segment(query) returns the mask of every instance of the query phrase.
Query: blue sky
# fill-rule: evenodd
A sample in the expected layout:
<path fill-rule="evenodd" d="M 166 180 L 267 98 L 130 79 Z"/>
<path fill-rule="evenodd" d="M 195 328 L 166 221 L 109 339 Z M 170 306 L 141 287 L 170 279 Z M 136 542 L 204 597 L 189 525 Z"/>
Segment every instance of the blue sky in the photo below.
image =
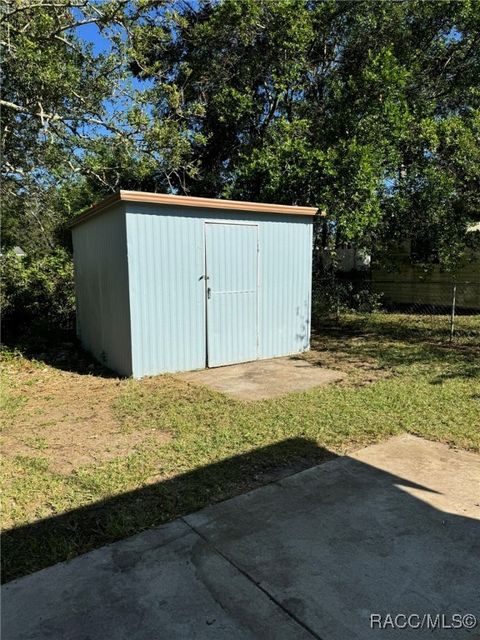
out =
<path fill-rule="evenodd" d="M 102 53 L 108 53 L 110 50 L 110 44 L 108 39 L 102 36 L 96 24 L 90 24 L 84 25 L 77 27 L 76 32 L 78 37 L 86 42 L 93 44 L 94 55 L 98 55 Z"/>
<path fill-rule="evenodd" d="M 93 45 L 93 53 L 95 56 L 103 54 L 108 54 L 111 50 L 111 43 L 108 37 L 104 36 L 98 27 L 95 23 L 78 26 L 75 30 L 76 36 L 87 43 Z M 147 89 L 153 85 L 153 81 L 147 80 L 143 81 L 131 76 L 131 83 L 134 89 L 141 90 Z M 111 100 L 107 100 L 103 102 L 107 112 L 110 116 L 116 109 L 124 110 L 125 106 Z"/>

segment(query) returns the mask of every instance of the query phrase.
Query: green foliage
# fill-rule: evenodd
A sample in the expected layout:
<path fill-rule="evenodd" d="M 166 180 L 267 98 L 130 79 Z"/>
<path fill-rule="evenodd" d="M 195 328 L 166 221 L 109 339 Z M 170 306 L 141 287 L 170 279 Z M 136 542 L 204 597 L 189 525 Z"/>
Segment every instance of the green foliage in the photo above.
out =
<path fill-rule="evenodd" d="M 371 281 L 362 279 L 361 275 L 357 280 L 347 280 L 339 278 L 332 272 L 330 275 L 315 279 L 312 295 L 312 316 L 314 324 L 323 325 L 329 316 L 339 317 L 339 314 L 352 313 L 374 313 L 382 310 L 384 301 L 383 294 L 373 290 Z"/>
<path fill-rule="evenodd" d="M 97 12 L 91 7 L 70 0 L 54 3 L 43 0 L 34 3 L 6 0 L 2 5 L 0 17 L 2 32 L 1 50 L 3 77 L 1 112 L 3 162 L 2 167 L 3 249 L 19 244 L 29 253 L 44 254 L 54 249 L 63 239 L 59 229 L 72 212 L 72 205 L 65 196 L 77 189 L 83 175 L 89 175 L 88 167 L 83 163 L 85 156 L 96 148 L 97 140 L 111 131 L 105 101 L 112 97 L 121 76 L 115 53 L 94 55 L 92 47 L 75 35 L 75 26 L 85 20 L 100 21 L 107 16 L 107 3 Z M 96 192 L 103 187 L 97 179 Z M 84 207 L 89 201 L 78 203 Z"/>
<path fill-rule="evenodd" d="M 3 75 L 1 107 L 2 151 L 3 247 L 26 245 L 37 254 L 46 253 L 66 240 L 61 227 L 66 220 L 93 201 L 120 188 L 150 189 L 156 181 L 164 189 L 170 188 L 169 173 L 187 171 L 191 136 L 188 130 L 167 117 L 152 119 L 150 112 L 155 96 L 133 86 L 126 53 L 135 24 L 152 3 L 139 2 L 138 13 L 130 11 L 124 0 L 84 2 L 69 0 L 54 3 L 44 0 L 33 3 L 4 0 L 0 12 L 0 23 L 3 37 L 0 43 Z M 96 53 L 93 46 L 84 41 L 78 28 L 85 24 L 93 25 L 106 40 L 106 52 Z"/>
<path fill-rule="evenodd" d="M 4 248 L 20 244 L 31 254 L 42 255 L 69 242 L 63 223 L 84 206 L 119 188 L 161 191 L 313 205 L 328 213 L 327 223 L 318 225 L 316 244 L 336 247 L 348 240 L 384 259 L 404 239 L 430 238 L 443 268 L 453 271 L 474 239 L 465 229 L 479 217 L 480 133 L 480 46 L 480 3 L 476 0 L 463 2 L 407 0 L 403 2 L 278 0 L 203 0 L 193 3 L 170 0 L 113 0 L 87 3 L 68 0 L 57 3 L 41 0 L 33 5 L 6 0 L 2 8 L 4 86 L 2 100 L 2 141 L 4 157 L 3 204 Z M 106 53 L 96 54 L 74 28 L 84 22 L 95 24 L 110 45 Z"/>
<path fill-rule="evenodd" d="M 75 302 L 73 280 L 73 266 L 71 258 L 65 250 L 57 249 L 40 258 L 26 256 L 21 258 L 9 250 L 0 257 L 0 277 L 2 285 L 0 297 L 0 301 L 5 331 L 13 333 L 34 327 L 50 329 L 54 328 L 71 329 L 74 321 Z"/>
<path fill-rule="evenodd" d="M 68 174 L 79 165 L 71 151 L 91 148 L 98 134 L 107 132 L 109 124 L 104 101 L 111 98 L 120 78 L 118 57 L 114 53 L 94 55 L 92 46 L 85 43 L 75 34 L 74 28 L 84 20 L 99 21 L 106 17 L 106 5 L 97 14 L 91 6 L 82 9 L 93 14 L 82 14 L 78 3 L 67 1 L 56 4 L 41 0 L 37 3 L 22 3 L 8 0 L 2 6 L 1 21 L 4 37 L 2 41 L 2 62 L 4 78 L 2 97 L 2 141 L 5 164 L 6 189 L 15 190 L 15 186 L 45 180 L 50 172 L 58 178 Z"/>
<path fill-rule="evenodd" d="M 303 0 L 224 0 L 156 14 L 154 21 L 162 36 L 155 36 L 149 23 L 137 25 L 137 37 L 130 51 L 133 73 L 154 83 L 150 93 L 162 107 L 155 114 L 199 135 L 191 150 L 198 170 L 175 182 L 178 188 L 198 194 L 316 205 L 328 212 L 330 221 L 323 239 L 335 245 L 347 240 L 389 252 L 393 243 L 418 234 L 433 236 L 443 267 L 454 269 L 465 249 L 467 224 L 478 217 L 478 177 L 480 170 L 478 123 L 480 57 L 478 43 L 480 16 L 479 3 L 424 2 L 380 3 L 371 1 L 310 3 Z"/>

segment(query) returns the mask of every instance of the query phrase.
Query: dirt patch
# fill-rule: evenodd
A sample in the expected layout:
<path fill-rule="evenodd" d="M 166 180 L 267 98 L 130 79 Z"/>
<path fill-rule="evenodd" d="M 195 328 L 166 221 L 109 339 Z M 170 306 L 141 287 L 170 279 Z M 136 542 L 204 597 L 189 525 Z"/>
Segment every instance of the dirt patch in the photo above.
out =
<path fill-rule="evenodd" d="M 13 416 L 4 426 L 2 437 L 2 452 L 4 456 L 31 455 L 46 457 L 52 470 L 65 474 L 83 465 L 102 462 L 131 452 L 146 440 L 154 438 L 159 444 L 170 439 L 170 434 L 156 429 L 125 430 L 112 409 L 112 403 L 129 381 L 116 378 L 108 379 L 57 370 L 52 367 L 33 365 L 25 361 L 22 366 L 15 365 L 15 382 L 10 391 L 13 398 L 21 399 Z M 8 381 L 9 368 L 8 364 L 5 368 Z"/>

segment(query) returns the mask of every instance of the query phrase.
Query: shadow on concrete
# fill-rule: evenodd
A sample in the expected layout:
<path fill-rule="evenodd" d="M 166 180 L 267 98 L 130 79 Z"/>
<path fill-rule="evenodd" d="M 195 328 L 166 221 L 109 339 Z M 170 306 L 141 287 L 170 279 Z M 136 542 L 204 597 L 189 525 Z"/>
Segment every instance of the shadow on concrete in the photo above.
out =
<path fill-rule="evenodd" d="M 460 459 L 438 445 L 406 436 L 362 451 L 362 459 L 337 456 L 306 439 L 287 440 L 108 500 L 4 533 L 4 546 L 9 578 L 73 556 L 226 497 L 241 476 L 249 489 L 255 476 L 269 469 L 259 481 L 268 485 L 184 517 L 162 528 L 128 540 L 6 587 L 6 618 L 11 638 L 100 637 L 133 637 L 146 640 L 161 632 L 165 638 L 319 638 L 367 640 L 375 635 L 369 625 L 370 613 L 417 615 L 465 613 L 478 614 L 478 585 L 474 569 L 479 555 L 479 521 L 449 512 L 449 504 L 468 513 L 473 493 L 460 494 L 457 470 L 468 479 L 473 461 Z M 446 473 L 442 486 L 454 485 L 446 503 L 444 493 L 380 469 L 372 464 L 391 464 L 396 454 L 402 457 L 401 467 L 410 476 L 431 477 L 431 471 L 417 473 L 419 460 L 427 464 L 435 453 L 440 460 L 432 462 L 436 474 Z M 294 468 L 272 471 L 271 461 L 288 452 L 292 446 L 306 455 Z M 323 459 L 333 461 L 287 477 L 304 464 Z M 417 629 L 392 634 L 396 638 L 425 637 Z M 437 629 L 434 636 L 443 639 L 452 637 L 452 629 Z M 470 631 L 461 628 L 454 637 L 466 638 Z M 438 487 L 438 476 L 430 484 Z M 29 609 L 27 617 L 17 613 Z"/>
<path fill-rule="evenodd" d="M 313 441 L 301 438 L 293 438 L 276 444 L 218 462 L 214 464 L 77 509 L 24 526 L 4 531 L 1 537 L 2 545 L 2 581 L 5 582 L 131 535 L 237 494 L 302 470 L 324 461 L 335 458 L 336 454 L 316 445 Z"/>
<path fill-rule="evenodd" d="M 2 545 L 2 581 L 5 582 L 155 526 L 241 493 L 278 480 L 318 464 L 339 457 L 334 453 L 318 445 L 315 441 L 303 438 L 293 438 L 241 455 L 235 456 L 175 477 L 24 526 L 4 531 L 1 537 Z M 371 477 L 395 485 L 400 484 L 410 487 L 430 491 L 427 487 L 417 485 L 373 468 L 367 468 Z M 402 493 L 403 508 L 408 512 L 410 504 L 416 502 L 412 497 Z M 420 509 L 430 509 L 420 503 Z M 341 491 L 335 498 L 342 499 Z M 357 466 L 368 466 L 355 462 Z"/>

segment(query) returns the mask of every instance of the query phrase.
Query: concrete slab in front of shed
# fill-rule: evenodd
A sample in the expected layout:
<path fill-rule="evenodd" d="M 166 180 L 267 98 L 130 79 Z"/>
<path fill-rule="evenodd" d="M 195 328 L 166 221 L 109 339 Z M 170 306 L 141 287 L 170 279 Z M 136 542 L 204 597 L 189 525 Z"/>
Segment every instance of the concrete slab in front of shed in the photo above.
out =
<path fill-rule="evenodd" d="M 343 373 L 313 365 L 298 357 L 283 357 L 213 368 L 180 374 L 179 377 L 183 380 L 204 386 L 241 400 L 263 400 L 294 392 L 301 392 L 317 386 L 338 381 L 344 377 Z"/>

